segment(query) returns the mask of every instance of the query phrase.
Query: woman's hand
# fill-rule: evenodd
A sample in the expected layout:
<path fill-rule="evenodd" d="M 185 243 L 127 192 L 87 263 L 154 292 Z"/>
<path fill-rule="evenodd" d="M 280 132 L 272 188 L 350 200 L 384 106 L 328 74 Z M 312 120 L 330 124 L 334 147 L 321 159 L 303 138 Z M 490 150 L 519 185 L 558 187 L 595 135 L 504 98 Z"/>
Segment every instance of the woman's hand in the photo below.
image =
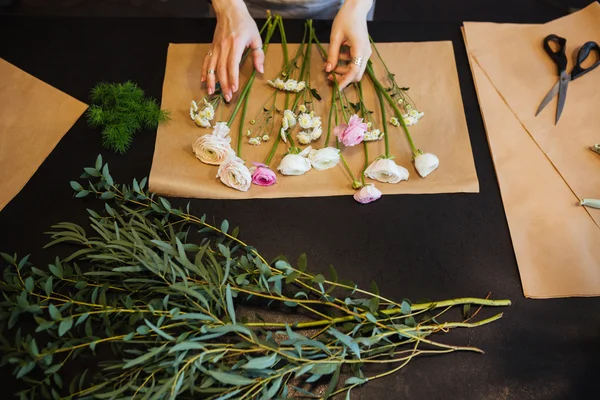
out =
<path fill-rule="evenodd" d="M 371 49 L 366 19 L 369 11 L 373 4 L 372 0 L 346 0 L 334 20 L 332 27 L 328 59 L 325 68 L 327 72 L 335 72 L 338 76 L 338 85 L 342 90 L 352 82 L 358 82 L 362 77 L 366 68 L 367 62 L 371 55 Z M 350 55 L 339 52 L 342 45 L 350 47 Z M 338 65 L 338 60 L 350 61 L 349 65 Z"/>
<path fill-rule="evenodd" d="M 222 92 L 226 101 L 230 101 L 233 95 L 239 88 L 239 65 L 245 48 L 252 48 L 253 65 L 260 73 L 264 72 L 264 54 L 262 48 L 262 41 L 256 24 L 242 0 L 213 0 L 213 4 L 217 17 L 217 23 L 211 48 L 204 61 L 201 80 L 207 83 L 208 94 L 214 93 L 217 79 L 220 83 Z"/>

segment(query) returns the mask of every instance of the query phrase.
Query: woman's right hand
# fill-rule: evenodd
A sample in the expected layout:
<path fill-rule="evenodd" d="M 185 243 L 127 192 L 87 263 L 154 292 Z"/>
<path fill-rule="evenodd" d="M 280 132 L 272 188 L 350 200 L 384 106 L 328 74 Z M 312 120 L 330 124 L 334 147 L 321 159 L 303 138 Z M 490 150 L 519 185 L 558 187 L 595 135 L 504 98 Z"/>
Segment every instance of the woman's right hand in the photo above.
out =
<path fill-rule="evenodd" d="M 221 89 L 226 101 L 230 101 L 233 95 L 239 88 L 239 65 L 245 49 L 251 47 L 254 66 L 258 72 L 264 73 L 264 53 L 262 47 L 262 40 L 256 24 L 242 0 L 213 0 L 212 2 L 217 18 L 217 23 L 211 47 L 204 61 L 201 80 L 207 83 L 207 88 L 209 95 L 215 92 L 216 81 L 220 82 Z"/>

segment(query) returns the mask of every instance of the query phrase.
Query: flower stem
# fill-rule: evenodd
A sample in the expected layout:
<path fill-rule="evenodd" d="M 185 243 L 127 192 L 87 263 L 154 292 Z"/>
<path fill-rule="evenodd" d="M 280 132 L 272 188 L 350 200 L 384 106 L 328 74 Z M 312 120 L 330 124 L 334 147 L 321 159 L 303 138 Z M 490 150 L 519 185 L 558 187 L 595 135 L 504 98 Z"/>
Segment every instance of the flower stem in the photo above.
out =
<path fill-rule="evenodd" d="M 390 149 L 388 132 L 386 112 L 385 108 L 385 104 L 383 100 L 383 96 L 379 90 L 376 90 L 380 106 L 381 112 L 382 122 L 384 134 L 385 152 L 385 156 L 386 158 L 390 158 Z"/>
<path fill-rule="evenodd" d="M 414 157 L 421 153 L 415 146 L 411 136 L 405 123 L 402 114 L 394 101 L 376 77 L 372 67 L 371 61 L 369 61 L 367 65 L 366 71 L 369 77 L 375 86 L 377 91 L 381 93 L 386 99 L 395 112 L 396 116 L 404 131 Z"/>
<path fill-rule="evenodd" d="M 251 88 L 251 84 L 248 90 L 243 101 L 243 105 L 241 118 L 239 128 L 237 146 L 237 156 L 241 158 L 241 154 L 243 139 L 244 121 L 245 121 L 248 105 L 248 101 L 250 96 Z M 251 80 L 254 81 L 254 75 Z"/>
<path fill-rule="evenodd" d="M 344 156 L 342 152 L 339 153 L 340 157 L 340 158 L 347 172 L 351 178 L 352 180 L 353 185 L 357 180 L 352 171 L 348 165 Z M 337 142 L 339 146 L 339 139 Z"/>
<path fill-rule="evenodd" d="M 335 91 L 332 90 L 331 103 L 329 112 L 327 133 L 324 144 L 324 147 L 327 147 L 328 145 L 331 133 L 332 122 L 333 116 L 333 112 L 335 108 Z"/>

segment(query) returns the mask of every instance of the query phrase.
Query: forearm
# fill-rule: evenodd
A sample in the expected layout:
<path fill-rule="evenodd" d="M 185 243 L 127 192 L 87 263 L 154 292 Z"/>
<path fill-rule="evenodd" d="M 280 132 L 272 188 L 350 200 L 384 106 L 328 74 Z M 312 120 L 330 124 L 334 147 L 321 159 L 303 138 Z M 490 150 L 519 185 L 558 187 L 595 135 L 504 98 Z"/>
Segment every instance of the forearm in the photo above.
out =
<path fill-rule="evenodd" d="M 344 6 L 349 7 L 365 14 L 366 15 L 369 11 L 371 8 L 373 4 L 373 0 L 345 0 L 344 2 Z"/>

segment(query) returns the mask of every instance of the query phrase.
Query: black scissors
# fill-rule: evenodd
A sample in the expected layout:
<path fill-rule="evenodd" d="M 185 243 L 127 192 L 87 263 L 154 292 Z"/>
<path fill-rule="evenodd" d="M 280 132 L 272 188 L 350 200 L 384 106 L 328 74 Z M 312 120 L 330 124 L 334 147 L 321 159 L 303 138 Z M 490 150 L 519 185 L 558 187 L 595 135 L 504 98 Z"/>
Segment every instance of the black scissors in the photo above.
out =
<path fill-rule="evenodd" d="M 536 116 L 543 110 L 554 97 L 558 94 L 558 101 L 555 124 L 557 124 L 562 113 L 566 99 L 567 91 L 569 82 L 574 80 L 593 70 L 600 65 L 600 46 L 595 42 L 587 42 L 578 51 L 576 63 L 570 74 L 566 72 L 568 62 L 566 55 L 566 39 L 553 34 L 544 38 L 543 45 L 546 52 L 558 67 L 559 80 L 544 98 L 537 111 Z M 596 53 L 596 60 L 591 66 L 584 68 L 581 66 L 592 52 Z M 550 47 L 550 43 L 556 44 L 558 49 L 555 51 Z"/>

